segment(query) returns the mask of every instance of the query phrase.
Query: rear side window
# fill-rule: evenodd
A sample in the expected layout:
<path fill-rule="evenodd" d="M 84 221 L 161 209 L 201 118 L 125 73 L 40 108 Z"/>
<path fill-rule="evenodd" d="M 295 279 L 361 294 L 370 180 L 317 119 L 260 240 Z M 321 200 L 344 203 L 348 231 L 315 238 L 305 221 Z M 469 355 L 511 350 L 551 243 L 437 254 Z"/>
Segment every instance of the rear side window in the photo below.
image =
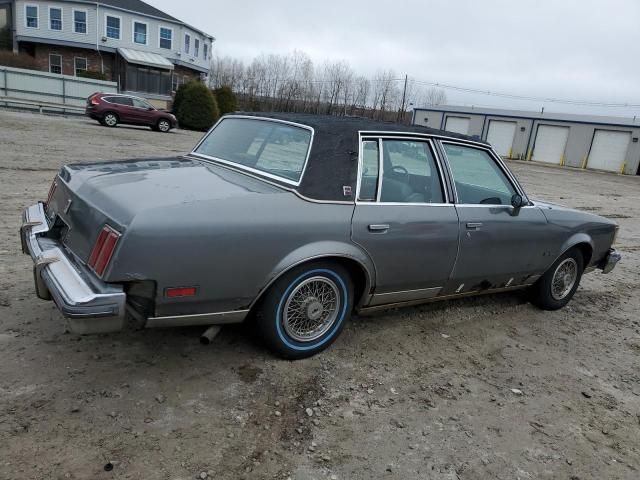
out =
<path fill-rule="evenodd" d="M 377 198 L 379 167 L 379 156 L 378 141 L 364 141 L 363 145 L 362 164 L 359 200 L 364 201 L 375 201 Z"/>
<path fill-rule="evenodd" d="M 312 134 L 310 129 L 274 121 L 243 118 L 226 118 L 221 121 L 205 138 L 194 152 L 272 175 L 291 183 L 298 183 L 302 175 L 311 144 Z"/>
<path fill-rule="evenodd" d="M 465 204 L 493 204 L 510 205 L 512 196 L 516 192 L 506 175 L 487 151 L 471 147 L 444 143 L 443 144 L 454 180 L 458 197 L 458 203 Z"/>

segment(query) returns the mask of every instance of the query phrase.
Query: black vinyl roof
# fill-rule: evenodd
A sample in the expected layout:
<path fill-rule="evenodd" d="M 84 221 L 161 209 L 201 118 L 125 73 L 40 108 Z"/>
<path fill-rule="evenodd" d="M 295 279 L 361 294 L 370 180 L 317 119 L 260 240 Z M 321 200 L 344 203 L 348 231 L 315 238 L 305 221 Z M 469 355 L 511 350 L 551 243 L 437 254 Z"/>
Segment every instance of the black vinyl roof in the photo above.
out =
<path fill-rule="evenodd" d="M 337 116 L 293 113 L 273 113 L 238 112 L 229 115 L 241 115 L 285 121 L 299 124 L 313 128 L 314 138 L 306 167 L 297 190 L 301 195 L 315 200 L 352 202 L 355 198 L 358 164 L 359 138 L 360 132 L 379 132 L 416 133 L 437 136 L 451 137 L 483 144 L 487 143 L 468 136 L 417 125 L 402 125 L 397 123 L 377 121 L 360 117 Z"/>

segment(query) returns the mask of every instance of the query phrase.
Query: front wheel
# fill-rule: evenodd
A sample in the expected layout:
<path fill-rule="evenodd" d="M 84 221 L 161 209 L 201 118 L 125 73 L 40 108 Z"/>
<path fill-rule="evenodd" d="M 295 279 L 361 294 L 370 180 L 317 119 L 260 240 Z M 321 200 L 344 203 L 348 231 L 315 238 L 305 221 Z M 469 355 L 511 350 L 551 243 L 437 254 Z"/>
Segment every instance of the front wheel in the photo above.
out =
<path fill-rule="evenodd" d="M 584 260 L 582 254 L 578 249 L 574 248 L 566 252 L 559 258 L 556 261 L 531 289 L 531 302 L 545 310 L 556 310 L 562 308 L 570 301 L 578 287 L 580 282 L 584 266 Z"/>
<path fill-rule="evenodd" d="M 156 127 L 158 131 L 165 133 L 170 131 L 169 130 L 171 129 L 171 125 L 169 121 L 165 119 L 160 119 L 157 123 Z"/>
<path fill-rule="evenodd" d="M 274 283 L 267 292 L 257 312 L 258 326 L 266 344 L 275 353 L 286 359 L 299 359 L 311 356 L 327 348 L 340 334 L 353 308 L 353 284 L 347 271 L 340 264 L 332 262 L 313 262 L 293 269 L 285 274 Z"/>

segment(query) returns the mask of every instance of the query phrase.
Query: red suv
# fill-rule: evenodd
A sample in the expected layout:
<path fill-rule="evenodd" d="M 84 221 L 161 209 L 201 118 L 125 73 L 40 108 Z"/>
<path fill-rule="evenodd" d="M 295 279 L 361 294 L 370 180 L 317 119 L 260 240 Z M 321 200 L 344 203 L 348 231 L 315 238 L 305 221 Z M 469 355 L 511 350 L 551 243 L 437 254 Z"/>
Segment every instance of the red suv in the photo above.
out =
<path fill-rule="evenodd" d="M 167 132 L 172 128 L 176 127 L 177 121 L 174 115 L 166 111 L 157 109 L 143 99 L 134 96 L 108 93 L 102 93 L 98 92 L 88 97 L 85 113 L 91 118 L 97 120 L 103 125 L 110 127 L 115 127 L 118 123 L 134 125 L 142 125 L 151 127 L 155 131 Z"/>

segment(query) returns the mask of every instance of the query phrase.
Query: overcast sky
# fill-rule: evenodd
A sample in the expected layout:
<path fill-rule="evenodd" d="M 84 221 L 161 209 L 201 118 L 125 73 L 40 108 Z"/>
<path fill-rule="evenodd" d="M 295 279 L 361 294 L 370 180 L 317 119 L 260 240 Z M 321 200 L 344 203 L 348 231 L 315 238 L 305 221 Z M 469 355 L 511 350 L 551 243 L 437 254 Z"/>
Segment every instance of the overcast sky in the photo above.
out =
<path fill-rule="evenodd" d="M 415 79 L 520 95 L 604 102 L 640 104 L 640 0 L 451 0 L 447 1 L 413 0 L 379 1 L 325 0 L 314 2 L 299 0 L 181 0 L 146 0 L 151 4 L 215 36 L 214 53 L 238 57 L 247 62 L 260 53 L 287 53 L 295 49 L 305 51 L 317 65 L 326 60 L 347 60 L 357 73 L 372 75 L 378 70 L 392 69 L 400 76 L 407 74 Z M 446 89 L 449 104 L 507 107 L 533 110 L 540 109 L 542 102 L 519 101 L 478 94 L 468 94 Z M 590 113 L 619 116 L 640 114 L 640 108 L 602 108 L 544 103 L 545 110 Z"/>

